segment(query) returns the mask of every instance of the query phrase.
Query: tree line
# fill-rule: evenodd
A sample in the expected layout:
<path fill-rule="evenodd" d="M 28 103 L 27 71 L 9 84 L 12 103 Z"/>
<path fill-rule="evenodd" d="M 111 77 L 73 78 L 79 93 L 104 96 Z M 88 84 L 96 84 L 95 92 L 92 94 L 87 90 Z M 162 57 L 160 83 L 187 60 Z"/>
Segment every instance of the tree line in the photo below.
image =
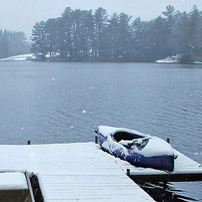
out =
<path fill-rule="evenodd" d="M 0 30 L 0 58 L 5 58 L 11 56 L 17 55 L 25 53 L 29 53 L 30 51 L 30 46 L 26 40 L 26 37 L 24 33 L 22 32 L 16 32 L 5 30 Z"/>
<path fill-rule="evenodd" d="M 64 11 L 61 17 L 49 19 L 45 21 L 38 22 L 34 25 L 31 38 L 32 42 L 32 52 L 36 55 L 38 59 L 45 59 L 48 53 L 50 59 L 54 60 L 71 61 L 87 61 L 130 62 L 152 62 L 165 57 L 179 54 L 182 63 L 190 63 L 196 60 L 202 60 L 202 12 L 195 6 L 188 12 L 184 12 L 176 11 L 173 6 L 167 6 L 160 16 L 150 21 L 144 21 L 140 18 L 132 19 L 132 17 L 124 13 L 109 15 L 105 9 L 100 7 L 93 12 L 92 10 L 81 10 L 79 9 L 73 10 L 68 6 Z"/>

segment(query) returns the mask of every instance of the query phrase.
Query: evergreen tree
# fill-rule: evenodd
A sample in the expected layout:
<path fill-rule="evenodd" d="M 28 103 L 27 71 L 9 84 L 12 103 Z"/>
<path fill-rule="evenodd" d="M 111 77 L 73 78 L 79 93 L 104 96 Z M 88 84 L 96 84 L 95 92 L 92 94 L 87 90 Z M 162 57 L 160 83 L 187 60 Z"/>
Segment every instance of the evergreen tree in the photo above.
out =
<path fill-rule="evenodd" d="M 131 17 L 124 13 L 118 14 L 115 13 L 109 18 L 106 10 L 102 8 L 97 8 L 93 14 L 92 11 L 78 9 L 73 10 L 68 6 L 64 11 L 61 17 L 54 19 L 50 19 L 45 22 L 36 23 L 33 29 L 32 38 L 33 42 L 32 47 L 32 52 L 44 59 L 47 53 L 50 53 L 50 57 L 54 56 L 66 61 L 106 61 L 123 62 L 127 61 L 144 62 L 150 62 L 176 54 L 180 54 L 182 63 L 189 63 L 195 60 L 202 60 L 202 14 L 195 5 L 189 13 L 176 11 L 173 6 L 167 6 L 166 11 L 162 12 L 162 15 L 151 21 L 143 21 L 139 18 L 133 20 L 132 24 L 130 23 Z M 4 55 L 10 53 L 9 46 L 5 45 L 8 41 L 12 42 L 12 33 L 0 32 L 0 41 L 1 45 L 0 50 L 4 47 Z M 11 50 L 19 49 L 19 43 Z"/>
<path fill-rule="evenodd" d="M 190 57 L 192 61 L 197 60 L 202 58 L 200 58 L 202 53 L 202 18 L 201 12 L 199 12 L 198 8 L 195 6 L 194 6 L 191 11 L 189 15 L 190 33 Z"/>
<path fill-rule="evenodd" d="M 5 30 L 2 37 L 3 41 L 2 39 L 2 45 L 3 53 L 2 57 L 4 57 L 4 58 L 9 56 L 9 37 L 8 36 L 9 32 Z"/>
<path fill-rule="evenodd" d="M 66 59 L 65 54 L 66 50 L 65 45 L 67 44 L 63 42 L 65 42 L 65 22 L 64 18 L 60 17 L 56 19 L 56 50 L 59 55 L 59 58 L 63 60 Z"/>
<path fill-rule="evenodd" d="M 162 13 L 165 17 L 166 15 L 166 18 L 169 23 L 169 28 L 172 28 L 173 22 L 174 24 L 175 12 L 175 8 L 172 6 L 170 5 L 166 7 L 166 11 L 163 11 Z"/>
<path fill-rule="evenodd" d="M 73 38 L 73 45 L 74 43 L 73 50 L 74 60 L 79 61 L 86 61 L 89 57 L 89 45 L 90 47 L 89 35 L 91 32 L 93 20 L 91 17 L 91 12 L 87 11 L 84 10 L 84 11 L 78 9 L 74 11 L 73 18 L 74 23 Z"/>
<path fill-rule="evenodd" d="M 149 61 L 154 61 L 160 58 L 164 58 L 168 55 L 167 51 L 168 41 L 167 43 L 168 38 L 167 33 L 167 27 L 165 19 L 163 19 L 160 15 L 159 17 L 155 19 L 155 20 L 151 22 L 151 28 L 149 37 L 150 41 L 149 42 L 150 46 Z"/>
<path fill-rule="evenodd" d="M 45 59 L 45 57 L 48 51 L 47 35 L 46 28 L 46 22 L 42 21 L 40 22 L 35 24 L 32 32 L 32 36 L 31 39 L 34 43 L 32 45 L 32 49 L 31 49 L 34 54 L 35 54 L 37 58 L 41 59 Z"/>
<path fill-rule="evenodd" d="M 18 55 L 26 53 L 30 53 L 30 46 L 24 33 L 22 32 L 16 32 L 4 30 L 5 31 L 0 30 L 0 58 L 4 58 L 6 57 Z"/>
<path fill-rule="evenodd" d="M 103 61 L 104 59 L 104 51 L 106 50 L 105 47 L 107 46 L 105 38 L 106 37 L 106 33 L 108 21 L 108 17 L 107 12 L 106 10 L 100 7 L 101 8 L 96 9 L 94 15 L 93 14 L 94 20 L 94 36 L 95 38 L 93 40 L 93 54 L 96 61 Z"/>
<path fill-rule="evenodd" d="M 177 53 L 181 55 L 181 62 L 184 63 L 190 63 L 192 62 L 191 55 L 191 37 L 192 33 L 190 25 L 189 16 L 189 14 L 185 12 L 181 13 L 178 12 L 177 15 L 176 22 L 174 26 L 173 33 L 173 41 L 174 41 L 173 45 Z"/>
<path fill-rule="evenodd" d="M 149 37 L 147 37 L 151 34 L 150 32 L 151 30 L 149 25 L 151 24 L 148 22 L 141 21 L 141 20 L 142 19 L 138 18 L 134 20 L 132 24 L 132 37 L 131 46 L 133 47 L 132 49 L 132 53 L 133 61 L 138 62 L 144 62 L 148 61 L 148 57 L 150 50 L 150 44 Z"/>
<path fill-rule="evenodd" d="M 57 26 L 56 24 L 57 20 L 55 19 L 51 19 L 47 20 L 45 27 L 46 32 L 47 48 L 47 52 L 49 53 L 50 57 L 50 58 L 55 57 L 55 53 L 57 52 Z"/>
<path fill-rule="evenodd" d="M 73 59 L 73 43 L 74 32 L 75 22 L 73 20 L 73 13 L 74 13 L 70 7 L 67 7 L 62 15 L 64 28 L 63 32 L 64 36 L 64 39 L 63 44 L 64 42 L 63 48 L 64 48 L 62 52 L 63 52 L 62 58 L 69 60 L 67 61 L 72 61 Z"/>
<path fill-rule="evenodd" d="M 172 6 L 170 5 L 166 7 L 166 11 L 162 12 L 163 16 L 165 16 L 165 36 L 166 40 L 165 41 L 167 47 L 166 49 L 166 53 L 164 53 L 168 56 L 170 56 L 176 54 L 175 49 L 174 51 L 173 45 L 174 41 L 172 40 L 172 36 L 173 28 L 175 23 L 176 13 L 175 8 Z"/>
<path fill-rule="evenodd" d="M 131 18 L 127 14 L 121 13 L 119 16 L 119 36 L 119 57 L 120 61 L 129 61 L 130 59 L 130 51 L 131 33 L 131 28 L 129 22 Z"/>
<path fill-rule="evenodd" d="M 93 43 L 95 35 L 94 34 L 94 24 L 92 10 L 88 11 L 85 11 L 85 16 L 83 20 L 84 26 L 83 30 L 84 34 L 85 46 L 85 56 L 86 56 L 85 60 L 91 61 L 93 57 Z"/>
<path fill-rule="evenodd" d="M 108 36 L 107 41 L 110 41 L 110 43 L 108 43 L 109 46 L 107 50 L 108 50 L 107 53 L 108 57 L 108 61 L 113 61 L 115 62 L 119 60 L 119 50 L 120 52 L 119 43 L 120 38 L 119 29 L 119 18 L 117 14 L 118 13 L 114 13 L 111 17 L 110 21 L 109 19 L 109 24 L 107 30 Z"/>

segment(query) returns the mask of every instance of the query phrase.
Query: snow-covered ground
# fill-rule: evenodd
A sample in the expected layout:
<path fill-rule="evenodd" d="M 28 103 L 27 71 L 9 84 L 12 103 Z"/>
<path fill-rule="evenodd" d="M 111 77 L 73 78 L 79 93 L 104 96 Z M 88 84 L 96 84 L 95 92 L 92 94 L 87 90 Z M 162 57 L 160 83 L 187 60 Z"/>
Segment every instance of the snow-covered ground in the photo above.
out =
<path fill-rule="evenodd" d="M 1 58 L 0 61 L 25 61 L 33 59 L 37 59 L 36 58 L 32 53 L 28 54 L 24 54 L 20 55 L 12 56 L 5 58 Z"/>
<path fill-rule="evenodd" d="M 164 59 L 157 60 L 156 63 L 159 64 L 175 64 L 179 63 L 179 61 L 180 55 L 176 55 L 172 56 L 171 57 L 169 56 Z"/>
<path fill-rule="evenodd" d="M 157 60 L 156 63 L 159 64 L 178 64 L 179 62 L 179 58 L 180 60 L 181 55 L 175 55 L 173 56 L 169 57 L 171 56 L 169 56 L 164 59 Z M 196 61 L 192 63 L 195 65 L 202 65 L 202 61 Z"/>
<path fill-rule="evenodd" d="M 1 58 L 0 61 L 21 61 L 34 60 L 36 59 L 36 55 L 32 53 L 28 53 L 30 54 L 24 54 L 12 56 L 4 58 Z M 53 51 L 52 56 L 55 58 L 59 57 L 59 53 L 55 52 L 54 53 Z M 50 59 L 51 55 L 50 57 L 50 53 L 47 53 L 45 57 L 46 59 Z M 40 58 L 40 53 L 39 56 Z"/>

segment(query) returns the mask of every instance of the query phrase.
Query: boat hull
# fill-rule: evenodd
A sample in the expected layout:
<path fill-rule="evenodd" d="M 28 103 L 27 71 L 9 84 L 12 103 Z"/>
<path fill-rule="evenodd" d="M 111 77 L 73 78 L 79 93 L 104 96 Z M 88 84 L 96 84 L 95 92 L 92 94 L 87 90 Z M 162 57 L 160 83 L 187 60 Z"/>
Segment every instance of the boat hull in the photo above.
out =
<path fill-rule="evenodd" d="M 107 152 L 114 156 L 127 161 L 133 165 L 137 167 L 151 168 L 155 169 L 164 170 L 171 172 L 174 170 L 174 155 L 169 155 L 163 154 L 165 155 L 150 156 L 148 157 L 143 155 L 136 152 L 131 148 L 127 148 L 121 145 L 118 147 L 117 147 L 118 143 L 115 143 L 111 141 L 109 141 L 107 137 L 102 135 L 100 132 L 98 135 L 98 142 L 102 149 Z M 117 144 L 116 146 L 112 145 L 114 144 Z"/>

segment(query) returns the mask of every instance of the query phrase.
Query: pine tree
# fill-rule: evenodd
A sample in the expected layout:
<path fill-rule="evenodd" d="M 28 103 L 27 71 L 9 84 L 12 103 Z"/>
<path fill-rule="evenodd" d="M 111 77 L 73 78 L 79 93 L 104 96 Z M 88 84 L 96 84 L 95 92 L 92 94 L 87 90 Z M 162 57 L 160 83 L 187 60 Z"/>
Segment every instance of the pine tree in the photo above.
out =
<path fill-rule="evenodd" d="M 138 18 L 134 20 L 132 24 L 132 41 L 131 39 L 132 52 L 133 61 L 138 62 L 144 62 L 148 61 L 148 58 L 150 50 L 150 43 L 149 38 L 151 29 L 150 28 L 150 22 L 145 22 L 140 20 L 142 19 Z"/>
<path fill-rule="evenodd" d="M 117 14 L 118 13 L 114 13 L 111 17 L 110 21 L 109 19 L 109 24 L 107 28 L 108 36 L 107 42 L 108 41 L 110 41 L 109 46 L 107 56 L 108 54 L 108 60 L 111 61 L 117 62 L 119 59 L 119 54 L 120 50 L 119 43 L 120 38 L 119 31 L 119 18 Z"/>
<path fill-rule="evenodd" d="M 45 57 L 48 51 L 47 39 L 46 26 L 46 22 L 42 21 L 40 22 L 35 24 L 33 29 L 32 34 L 31 40 L 33 41 L 32 47 L 31 49 L 34 54 L 35 54 L 38 59 L 45 59 Z"/>
<path fill-rule="evenodd" d="M 202 16 L 201 12 L 199 12 L 198 8 L 195 6 L 194 6 L 189 14 L 189 16 L 190 32 L 193 34 L 190 34 L 190 57 L 192 61 L 196 60 L 201 59 L 200 57 L 202 53 L 202 25 L 201 27 L 202 21 Z"/>
<path fill-rule="evenodd" d="M 196 60 L 202 60 L 202 14 L 195 5 L 189 13 L 176 11 L 173 6 L 167 6 L 166 11 L 162 12 L 162 15 L 151 21 L 143 21 L 139 18 L 135 19 L 131 25 L 130 21 L 131 17 L 124 13 L 118 14 L 114 13 L 109 20 L 109 18 L 106 10 L 102 8 L 97 8 L 93 14 L 92 11 L 78 9 L 73 10 L 68 6 L 64 11 L 61 17 L 54 19 L 50 19 L 45 22 L 36 23 L 33 29 L 32 38 L 32 51 L 39 57 L 43 59 L 48 52 L 52 58 L 53 53 L 58 56 L 63 60 L 68 61 L 109 61 L 122 62 L 129 61 L 142 62 L 150 62 L 176 54 L 181 54 L 181 62 L 186 63 L 190 63 Z M 4 54 L 7 55 L 11 46 L 4 45 L 8 43 L 14 43 L 12 37 L 14 33 L 0 32 L 0 53 L 4 47 Z M 18 43 L 10 49 L 14 52 L 20 47 Z"/>
<path fill-rule="evenodd" d="M 119 47 L 120 47 L 119 56 L 120 61 L 129 61 L 130 59 L 130 50 L 131 32 L 131 28 L 129 22 L 131 18 L 131 17 L 124 13 L 121 13 L 119 16 Z"/>
<path fill-rule="evenodd" d="M 48 19 L 45 26 L 46 33 L 47 37 L 46 35 L 47 45 L 47 52 L 49 53 L 50 57 L 50 58 L 55 57 L 55 55 L 57 52 L 57 23 L 56 25 L 57 21 L 56 19 Z"/>
<path fill-rule="evenodd" d="M 165 16 L 165 39 L 166 37 L 165 42 L 167 47 L 166 54 L 167 56 L 171 56 L 176 54 L 176 53 L 173 47 L 173 43 L 175 43 L 172 39 L 172 35 L 174 24 L 175 24 L 176 12 L 175 8 L 172 6 L 170 5 L 166 7 L 166 11 L 162 12 L 163 16 Z"/>
<path fill-rule="evenodd" d="M 93 40 L 93 54 L 96 61 L 103 61 L 104 59 L 104 54 L 105 48 L 107 44 L 106 45 L 106 40 L 105 40 L 108 21 L 108 17 L 107 12 L 106 10 L 100 7 L 101 8 L 96 9 L 94 15 L 93 14 L 94 20 L 94 36 L 95 38 Z"/>
<path fill-rule="evenodd" d="M 62 58 L 63 58 L 69 61 L 73 61 L 73 40 L 74 34 L 73 32 L 75 24 L 74 25 L 73 16 L 73 12 L 71 8 L 69 7 L 67 7 L 63 13 L 62 16 L 62 23 L 64 27 L 62 28 L 64 40 L 63 43 L 64 43 L 63 48 L 63 50 L 61 50 L 62 54 Z"/>
<path fill-rule="evenodd" d="M 85 54 L 84 54 L 86 58 L 84 59 L 88 61 L 90 60 L 91 61 L 93 57 L 93 40 L 95 35 L 94 34 L 94 26 L 92 10 L 88 11 L 85 11 L 85 16 L 83 20 L 84 26 L 83 30 L 84 34 L 85 46 Z"/>

